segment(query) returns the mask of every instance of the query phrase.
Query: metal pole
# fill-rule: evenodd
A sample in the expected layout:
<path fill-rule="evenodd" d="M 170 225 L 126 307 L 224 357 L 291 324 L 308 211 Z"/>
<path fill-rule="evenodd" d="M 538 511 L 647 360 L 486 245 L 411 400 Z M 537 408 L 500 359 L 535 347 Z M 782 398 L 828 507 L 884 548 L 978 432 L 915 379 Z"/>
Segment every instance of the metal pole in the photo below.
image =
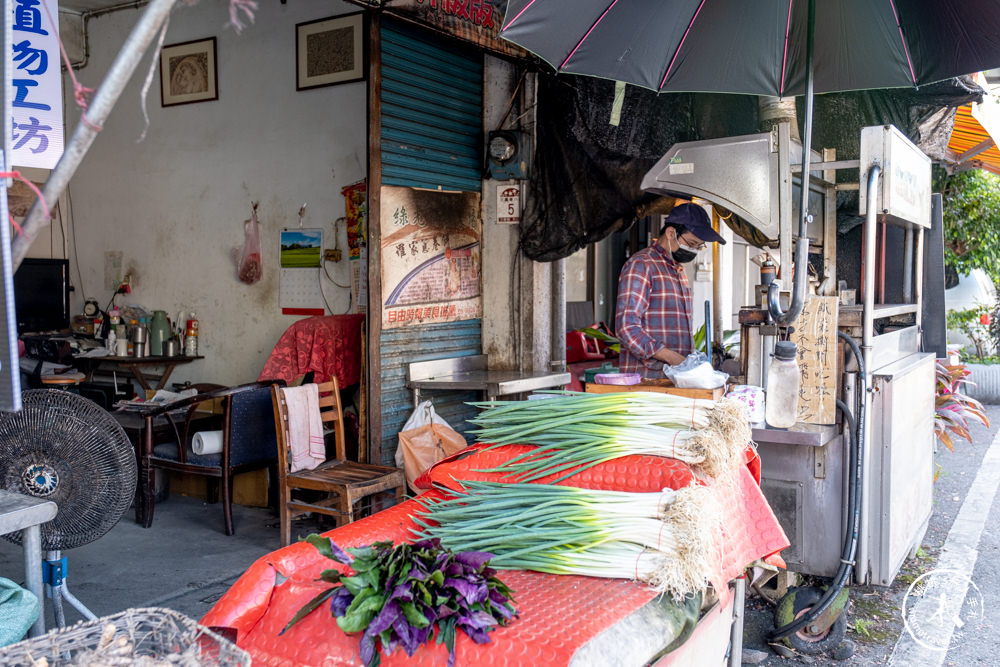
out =
<path fill-rule="evenodd" d="M 810 186 L 810 174 L 814 86 L 814 69 L 813 58 L 815 25 L 815 0 L 809 0 L 806 48 L 806 80 L 804 120 L 804 127 L 802 143 L 802 167 L 800 183 L 799 229 L 795 250 L 795 268 L 792 289 L 791 301 L 787 311 L 783 311 L 780 304 L 780 287 L 773 282 L 768 292 L 768 309 L 778 325 L 789 325 L 795 322 L 803 307 L 806 296 L 809 242 L 808 235 L 808 197 Z M 783 273 L 786 267 L 782 267 Z"/>
<path fill-rule="evenodd" d="M 872 366 L 872 348 L 873 338 L 876 243 L 877 217 L 877 194 L 876 190 L 881 170 L 877 164 L 869 167 L 867 188 L 868 204 L 864 226 L 864 258 L 863 269 L 864 275 L 862 331 L 862 354 L 865 370 L 865 384 L 859 388 L 865 415 L 871 415 L 871 393 L 872 379 L 875 370 Z M 854 570 L 855 582 L 859 584 L 867 583 L 869 568 L 868 562 L 870 518 L 870 499 L 869 488 L 872 478 L 866 474 L 861 490 L 861 522 L 856 562 Z M 864 428 L 862 448 L 864 458 L 863 465 L 865 471 L 870 470 L 872 427 Z"/>
<path fill-rule="evenodd" d="M 55 202 L 63 193 L 97 135 L 100 126 L 105 122 L 132 75 L 142 60 L 143 55 L 150 43 L 154 40 L 177 0 L 152 0 L 129 35 L 104 79 L 95 94 L 86 113 L 87 121 L 78 123 L 70 140 L 66 145 L 62 156 L 49 176 L 42 191 L 43 197 L 47 202 Z M 49 222 L 44 216 L 40 201 L 36 200 L 29 211 L 22 226 L 23 232 L 15 240 L 12 246 L 12 270 L 16 270 L 38 234 Z"/>
<path fill-rule="evenodd" d="M 22 536 L 26 576 L 25 587 L 37 597 L 40 611 L 39 616 L 29 631 L 29 636 L 36 637 L 45 633 L 45 599 L 42 572 L 42 558 L 40 525 L 35 524 L 22 529 Z"/>
<path fill-rule="evenodd" d="M 903 290 L 903 303 L 908 304 L 913 303 L 913 279 L 914 257 L 914 230 L 912 226 L 908 226 L 905 231 L 904 242 Z"/>
<path fill-rule="evenodd" d="M 563 371 L 567 368 L 566 357 L 566 277 L 565 258 L 551 262 L 551 359 L 550 366 L 552 371 Z"/>
<path fill-rule="evenodd" d="M 738 667 L 742 664 L 744 621 L 745 592 L 747 583 L 746 574 L 736 577 L 733 605 L 733 618 L 730 637 L 730 652 L 729 663 L 730 667 Z"/>

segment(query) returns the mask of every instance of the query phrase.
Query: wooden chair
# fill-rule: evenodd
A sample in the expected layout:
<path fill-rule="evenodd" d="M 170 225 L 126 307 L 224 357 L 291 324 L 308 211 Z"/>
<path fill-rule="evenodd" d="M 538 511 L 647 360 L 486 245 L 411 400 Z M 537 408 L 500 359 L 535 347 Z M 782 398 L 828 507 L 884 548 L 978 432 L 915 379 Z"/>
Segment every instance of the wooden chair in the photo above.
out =
<path fill-rule="evenodd" d="M 214 502 L 221 489 L 225 532 L 233 536 L 232 502 L 233 480 L 238 473 L 276 466 L 277 444 L 273 434 L 275 430 L 271 405 L 271 387 L 285 384 L 283 380 L 260 381 L 232 387 L 205 384 L 200 387 L 218 387 L 169 404 L 156 406 L 141 412 L 144 420 L 142 449 L 139 458 L 139 483 L 137 489 L 137 519 L 147 528 L 151 526 L 155 506 L 154 469 L 158 468 L 208 477 L 209 481 L 209 501 Z M 222 453 L 196 455 L 190 446 L 196 431 L 223 430 Z M 214 405 L 221 400 L 222 415 L 198 409 Z M 157 429 L 154 422 L 158 418 L 165 418 L 169 425 L 168 429 Z M 182 428 L 178 427 L 174 414 L 184 414 Z"/>
<path fill-rule="evenodd" d="M 291 522 L 294 517 L 309 513 L 316 513 L 335 517 L 338 527 L 352 522 L 355 518 L 354 507 L 359 500 L 382 493 L 394 492 L 397 502 L 403 499 L 406 481 L 403 471 L 397 468 L 358 463 L 346 460 L 343 415 L 338 383 L 335 375 L 330 382 L 318 383 L 320 412 L 324 425 L 332 423 L 336 442 L 336 458 L 328 460 L 312 470 L 290 471 L 289 438 L 289 416 L 283 388 L 274 386 L 272 392 L 278 447 L 279 504 L 281 533 L 281 546 L 287 546 L 291 540 Z M 293 492 L 299 490 L 324 492 L 329 495 L 313 502 L 293 498 Z"/>

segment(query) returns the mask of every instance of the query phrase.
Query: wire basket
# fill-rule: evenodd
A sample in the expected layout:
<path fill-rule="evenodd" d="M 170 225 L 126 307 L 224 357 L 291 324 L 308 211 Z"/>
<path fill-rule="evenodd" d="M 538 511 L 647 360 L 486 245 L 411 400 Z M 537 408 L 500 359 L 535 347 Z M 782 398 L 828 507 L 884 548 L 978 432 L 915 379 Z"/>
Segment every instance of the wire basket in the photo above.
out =
<path fill-rule="evenodd" d="M 24 667 L 60 666 L 93 667 L 108 665 L 131 665 L 137 667 L 153 667 L 248 666 L 252 663 L 249 654 L 221 636 L 182 614 L 165 608 L 132 608 L 119 613 L 50 632 L 38 637 L 0 648 L 0 665 Z"/>

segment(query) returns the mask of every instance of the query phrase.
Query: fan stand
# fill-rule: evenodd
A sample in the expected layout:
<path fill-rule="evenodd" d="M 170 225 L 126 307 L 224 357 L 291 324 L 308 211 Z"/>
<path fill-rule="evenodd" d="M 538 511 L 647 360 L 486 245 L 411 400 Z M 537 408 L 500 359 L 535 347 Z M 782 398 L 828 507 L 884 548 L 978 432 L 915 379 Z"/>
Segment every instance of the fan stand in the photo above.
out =
<path fill-rule="evenodd" d="M 65 600 L 88 620 L 96 620 L 97 616 L 93 613 L 69 591 L 67 581 L 67 558 L 61 556 L 61 551 L 57 550 L 45 551 L 45 559 L 43 563 L 43 580 L 45 584 L 46 596 L 52 600 L 54 616 L 58 627 L 63 628 L 67 626 L 62 601 Z"/>

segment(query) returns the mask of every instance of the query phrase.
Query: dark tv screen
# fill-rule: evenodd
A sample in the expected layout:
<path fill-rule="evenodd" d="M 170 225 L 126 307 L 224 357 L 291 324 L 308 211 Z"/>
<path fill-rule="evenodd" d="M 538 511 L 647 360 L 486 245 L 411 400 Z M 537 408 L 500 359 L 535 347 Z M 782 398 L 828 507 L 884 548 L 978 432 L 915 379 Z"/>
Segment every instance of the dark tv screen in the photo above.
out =
<path fill-rule="evenodd" d="M 69 302 L 69 260 L 25 258 L 20 265 L 14 275 L 14 290 L 18 333 L 51 331 L 68 328 L 70 319 Z"/>

